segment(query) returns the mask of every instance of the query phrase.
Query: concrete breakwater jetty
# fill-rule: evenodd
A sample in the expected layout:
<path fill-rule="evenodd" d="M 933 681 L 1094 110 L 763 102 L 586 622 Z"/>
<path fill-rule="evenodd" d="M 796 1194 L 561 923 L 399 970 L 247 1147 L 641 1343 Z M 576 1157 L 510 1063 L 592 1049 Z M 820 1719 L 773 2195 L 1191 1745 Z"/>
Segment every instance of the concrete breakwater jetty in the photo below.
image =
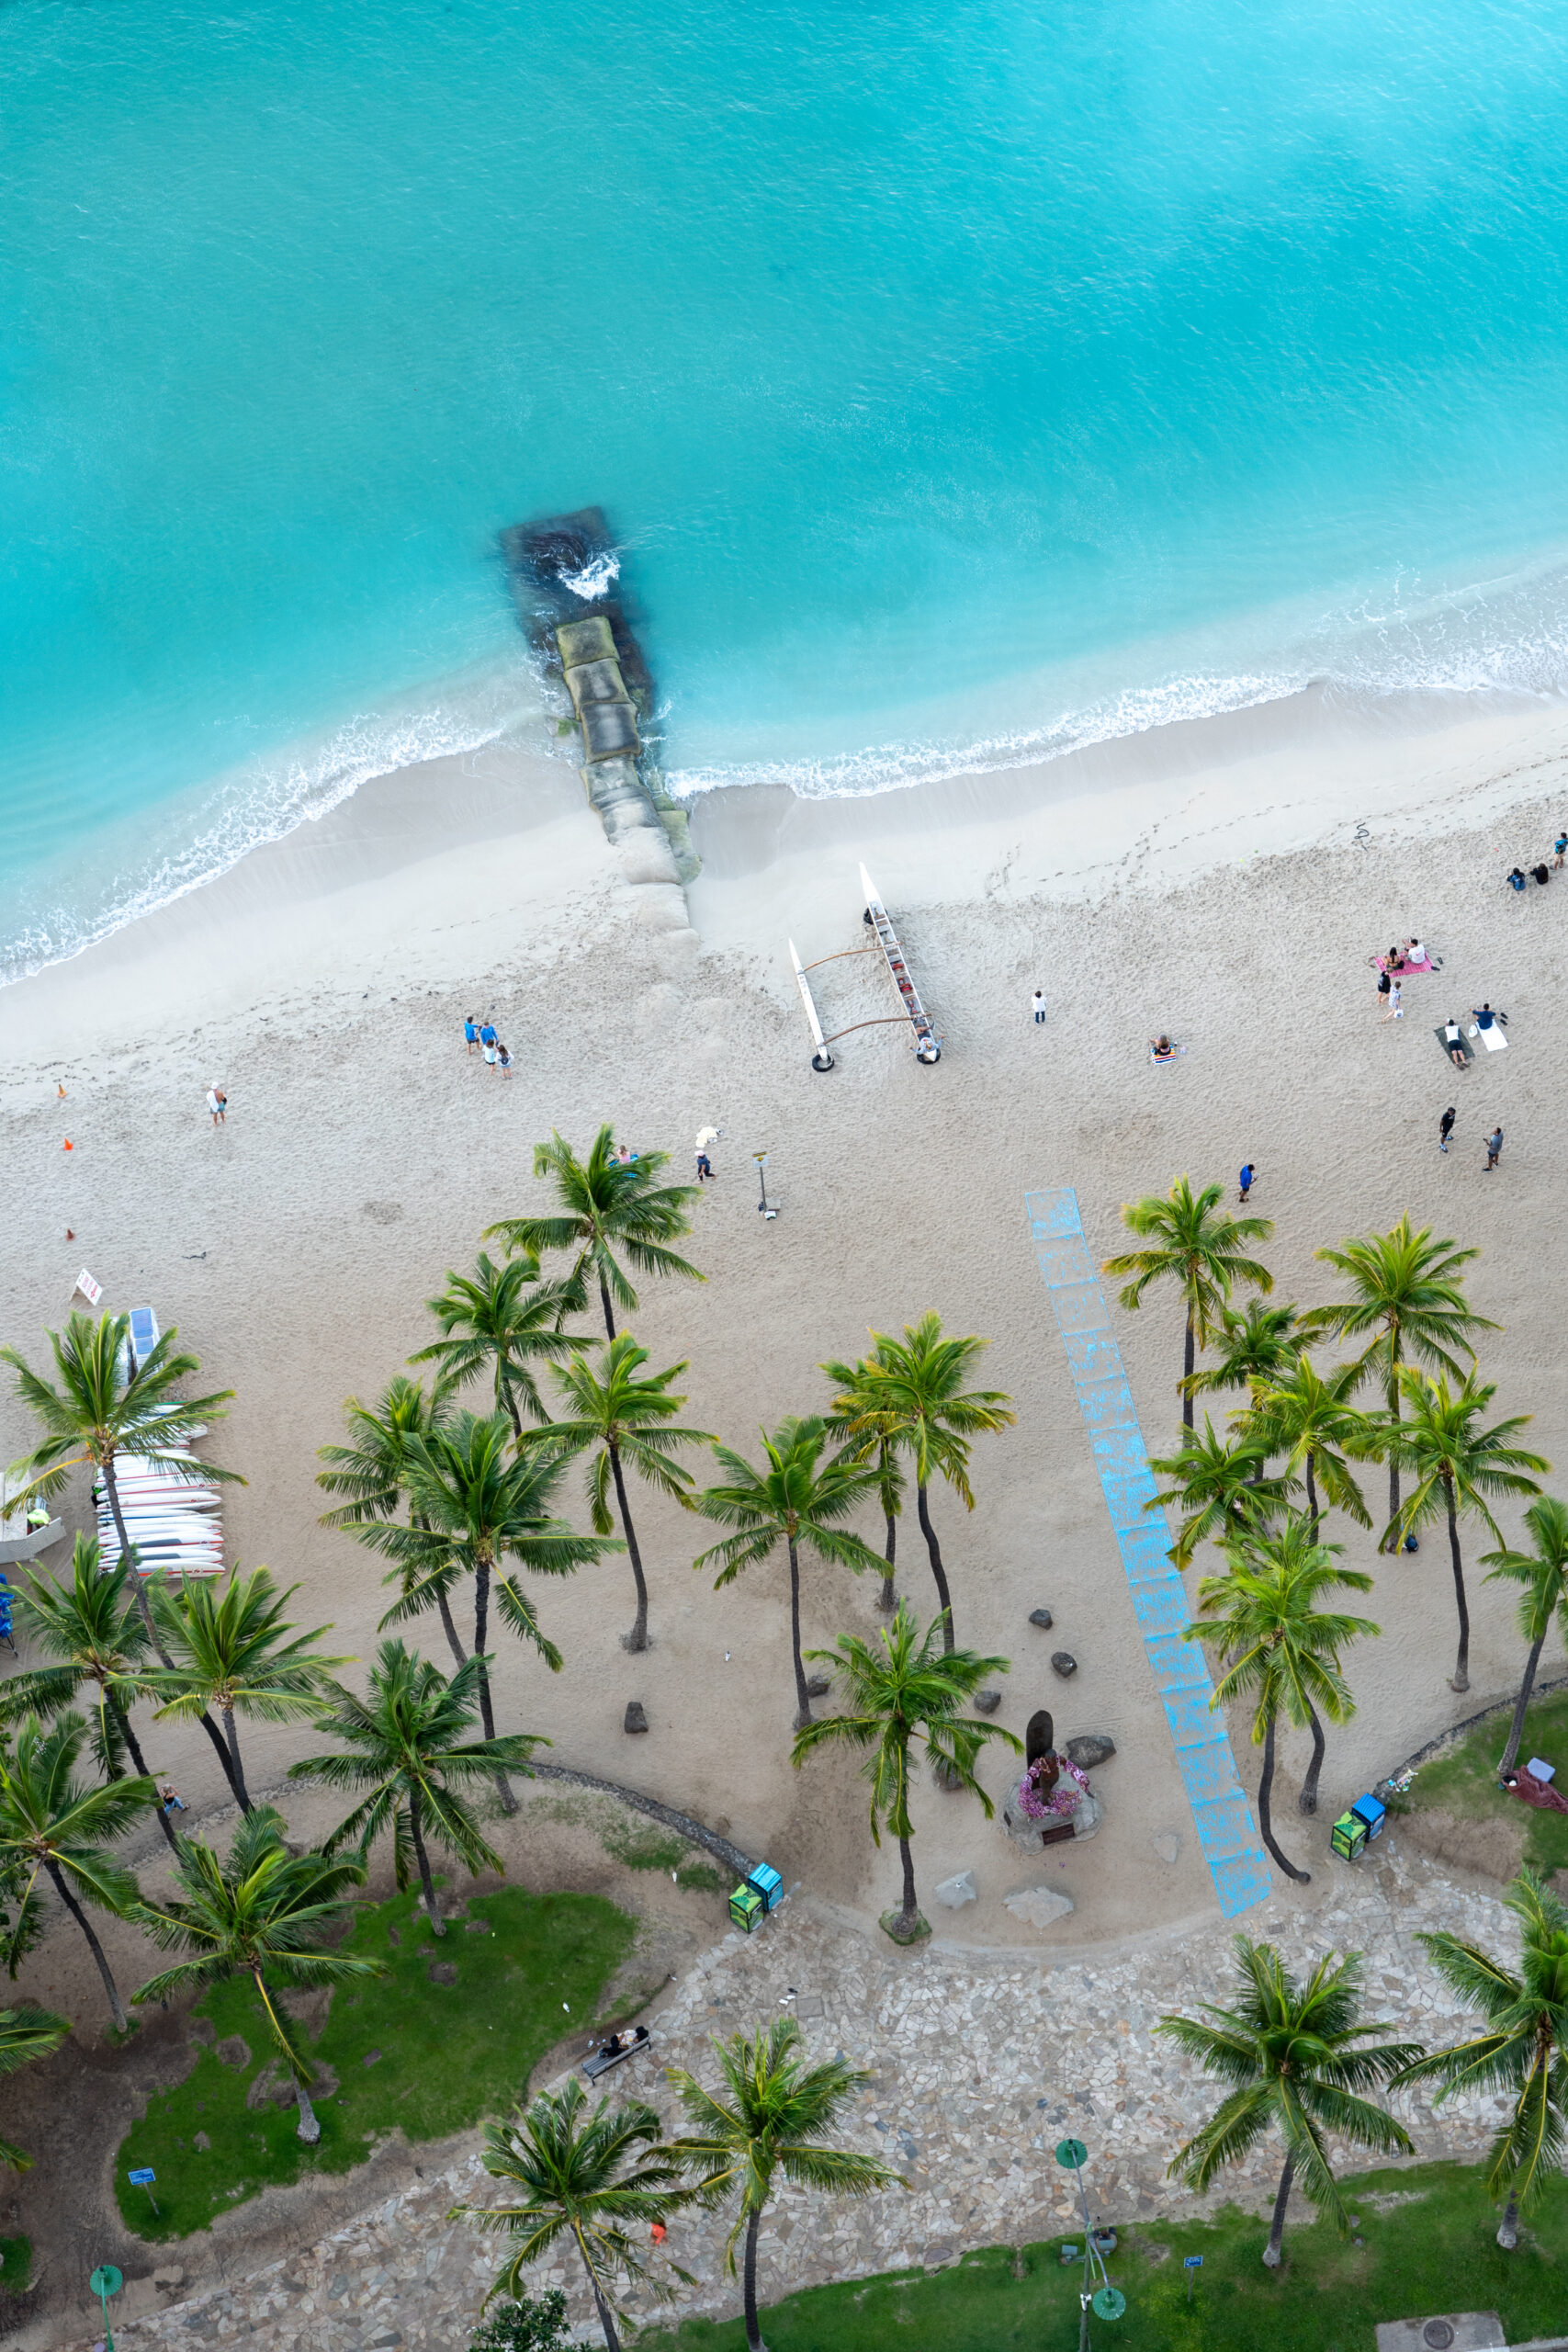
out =
<path fill-rule="evenodd" d="M 700 865 L 691 847 L 686 812 L 671 798 L 643 738 L 656 707 L 653 683 L 619 587 L 621 561 L 603 512 L 596 508 L 503 531 L 501 541 L 524 631 L 549 671 L 558 671 L 571 701 L 581 745 L 583 787 L 634 881 L 683 883 L 694 877 Z"/>

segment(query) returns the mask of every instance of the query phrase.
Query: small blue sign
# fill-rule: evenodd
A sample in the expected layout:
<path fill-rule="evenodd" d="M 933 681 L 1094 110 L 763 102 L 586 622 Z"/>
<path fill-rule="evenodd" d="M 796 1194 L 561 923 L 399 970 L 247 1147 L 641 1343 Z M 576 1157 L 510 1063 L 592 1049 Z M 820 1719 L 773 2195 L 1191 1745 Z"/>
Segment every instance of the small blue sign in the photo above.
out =
<path fill-rule="evenodd" d="M 131 2185 L 149 2186 L 154 2182 L 156 2177 L 155 2172 L 151 2168 L 142 2167 L 130 2170 L 128 2174 L 128 2179 Z"/>
<path fill-rule="evenodd" d="M 1199 2255 L 1190 2255 L 1184 2258 L 1184 2268 L 1190 2269 L 1202 2266 L 1203 2257 Z"/>

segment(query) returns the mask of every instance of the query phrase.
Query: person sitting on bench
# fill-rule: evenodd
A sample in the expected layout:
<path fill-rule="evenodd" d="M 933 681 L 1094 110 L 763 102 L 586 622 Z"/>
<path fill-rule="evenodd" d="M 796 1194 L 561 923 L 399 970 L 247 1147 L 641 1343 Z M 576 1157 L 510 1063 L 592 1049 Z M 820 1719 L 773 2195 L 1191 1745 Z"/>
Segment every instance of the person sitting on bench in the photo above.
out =
<path fill-rule="evenodd" d="M 640 2025 L 633 2030 L 622 2030 L 612 2035 L 602 2044 L 598 2054 L 603 2058 L 610 2059 L 624 2055 L 649 2039 L 648 2028 Z"/>

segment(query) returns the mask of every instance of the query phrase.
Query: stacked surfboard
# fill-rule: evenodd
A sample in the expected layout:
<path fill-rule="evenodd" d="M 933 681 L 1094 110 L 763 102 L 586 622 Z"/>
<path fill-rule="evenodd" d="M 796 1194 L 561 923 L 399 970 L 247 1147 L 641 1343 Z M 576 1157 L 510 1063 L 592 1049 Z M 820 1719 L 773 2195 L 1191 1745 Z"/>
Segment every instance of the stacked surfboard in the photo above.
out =
<path fill-rule="evenodd" d="M 219 1575 L 224 1567 L 220 1494 L 217 1485 L 199 1478 L 197 1458 L 186 1447 L 170 1447 L 166 1455 L 155 1461 L 130 1455 L 118 1455 L 115 1467 L 121 1513 L 140 1573 L 149 1575 L 161 1570 L 184 1577 Z M 101 1557 L 106 1568 L 117 1565 L 120 1556 L 119 1537 L 105 1485 L 100 1481 L 94 1489 Z M 191 1464 L 191 1476 L 181 1475 L 186 1463 Z"/>

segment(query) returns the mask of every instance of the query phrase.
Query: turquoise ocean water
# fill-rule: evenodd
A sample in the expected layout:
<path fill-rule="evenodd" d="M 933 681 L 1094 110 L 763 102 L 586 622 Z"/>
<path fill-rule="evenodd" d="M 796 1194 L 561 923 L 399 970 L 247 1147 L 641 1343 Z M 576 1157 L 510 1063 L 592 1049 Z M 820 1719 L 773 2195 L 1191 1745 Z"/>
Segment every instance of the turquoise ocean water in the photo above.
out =
<path fill-rule="evenodd" d="M 1325 0 L 1244 10 L 1229 0 L 881 5 L 633 0 L 589 12 L 564 0 L 253 0 L 231 14 L 176 0 L 8 0 L 0 21 L 0 969 L 49 961 L 393 765 L 526 725 L 538 704 L 493 548 L 505 524 L 594 502 L 611 514 L 665 702 L 665 766 L 690 786 L 788 775 L 805 790 L 865 790 L 1279 695 L 1315 673 L 1361 692 L 1415 684 L 1556 691 L 1568 682 L 1567 7 L 1452 0 Z"/>

